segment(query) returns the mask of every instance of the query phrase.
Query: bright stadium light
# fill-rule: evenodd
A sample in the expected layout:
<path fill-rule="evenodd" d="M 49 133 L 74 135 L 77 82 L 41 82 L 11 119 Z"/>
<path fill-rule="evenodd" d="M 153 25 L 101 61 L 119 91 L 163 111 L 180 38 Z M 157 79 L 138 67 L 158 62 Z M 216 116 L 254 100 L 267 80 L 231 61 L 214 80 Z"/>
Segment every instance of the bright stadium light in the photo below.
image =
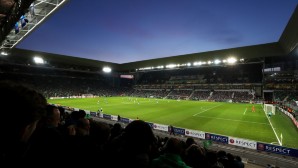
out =
<path fill-rule="evenodd" d="M 195 66 L 199 65 L 199 62 L 194 62 L 193 65 Z"/>
<path fill-rule="evenodd" d="M 167 67 L 165 68 L 175 68 L 177 66 L 174 64 L 170 64 L 165 66 Z"/>
<path fill-rule="evenodd" d="M 108 73 L 112 72 L 111 71 L 111 68 L 107 67 L 103 67 L 103 72 Z"/>
<path fill-rule="evenodd" d="M 237 60 L 233 57 L 231 57 L 227 59 L 227 63 L 232 64 L 237 62 Z"/>
<path fill-rule="evenodd" d="M 7 56 L 9 54 L 7 52 L 3 51 L 2 50 L 1 55 Z"/>
<path fill-rule="evenodd" d="M 44 60 L 40 57 L 34 57 L 33 59 L 36 64 L 44 64 Z"/>
<path fill-rule="evenodd" d="M 217 59 L 217 60 L 214 61 L 214 64 L 218 64 L 222 62 L 221 61 Z"/>

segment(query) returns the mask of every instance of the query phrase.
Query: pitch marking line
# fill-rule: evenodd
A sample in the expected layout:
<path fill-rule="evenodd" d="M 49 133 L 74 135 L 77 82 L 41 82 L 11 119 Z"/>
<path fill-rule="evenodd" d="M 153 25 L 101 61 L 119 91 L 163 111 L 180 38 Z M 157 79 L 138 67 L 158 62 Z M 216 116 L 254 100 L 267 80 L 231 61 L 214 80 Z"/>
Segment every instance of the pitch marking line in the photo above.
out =
<path fill-rule="evenodd" d="M 224 104 L 219 104 L 219 105 L 212 107 L 208 109 L 202 111 L 193 115 L 194 116 L 198 115 L 199 114 L 203 113 L 207 111 L 222 105 Z"/>
<path fill-rule="evenodd" d="M 246 108 L 243 114 L 244 116 L 247 110 L 247 108 Z"/>
<path fill-rule="evenodd" d="M 238 120 L 223 118 L 211 117 L 203 116 L 199 116 L 198 117 L 206 118 L 217 119 L 222 120 L 233 121 L 242 122 L 249 123 L 258 124 L 267 125 L 271 125 L 267 123 L 254 122 L 248 121 Z"/>
<path fill-rule="evenodd" d="M 265 111 L 265 110 L 263 110 L 265 114 L 265 116 L 266 116 L 268 120 L 275 135 L 278 141 L 279 145 L 283 145 L 282 144 L 279 138 L 278 137 L 278 136 L 270 120 Z M 263 104 L 262 107 L 264 109 Z"/>

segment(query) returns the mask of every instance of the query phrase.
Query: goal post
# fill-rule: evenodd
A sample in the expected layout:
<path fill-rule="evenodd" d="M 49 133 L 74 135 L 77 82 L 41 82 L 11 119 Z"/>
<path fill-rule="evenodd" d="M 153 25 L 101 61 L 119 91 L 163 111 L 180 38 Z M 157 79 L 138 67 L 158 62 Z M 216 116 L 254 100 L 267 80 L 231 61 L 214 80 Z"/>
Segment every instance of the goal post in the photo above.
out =
<path fill-rule="evenodd" d="M 267 114 L 272 113 L 270 114 L 275 115 L 276 108 L 277 107 L 272 104 L 264 104 L 264 110 Z"/>

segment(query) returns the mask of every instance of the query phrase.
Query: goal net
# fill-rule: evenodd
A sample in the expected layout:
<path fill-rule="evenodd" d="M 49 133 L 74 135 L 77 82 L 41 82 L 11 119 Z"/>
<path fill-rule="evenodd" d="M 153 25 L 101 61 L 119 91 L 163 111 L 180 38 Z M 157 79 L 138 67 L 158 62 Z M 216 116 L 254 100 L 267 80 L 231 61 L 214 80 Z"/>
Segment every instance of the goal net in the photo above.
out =
<path fill-rule="evenodd" d="M 274 105 L 270 104 L 264 104 L 264 110 L 267 114 L 270 113 L 274 115 L 275 115 L 275 113 L 276 107 Z"/>

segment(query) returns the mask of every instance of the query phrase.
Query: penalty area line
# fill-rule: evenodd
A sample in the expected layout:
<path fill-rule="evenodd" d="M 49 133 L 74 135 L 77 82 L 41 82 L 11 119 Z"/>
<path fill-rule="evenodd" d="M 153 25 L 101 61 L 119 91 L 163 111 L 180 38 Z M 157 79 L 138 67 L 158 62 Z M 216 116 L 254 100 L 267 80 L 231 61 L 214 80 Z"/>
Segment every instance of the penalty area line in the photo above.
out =
<path fill-rule="evenodd" d="M 247 108 L 246 108 L 243 114 L 244 116 L 246 114 Z"/>
<path fill-rule="evenodd" d="M 278 136 L 268 116 L 267 116 L 267 114 L 266 114 L 265 110 L 263 110 L 265 114 L 265 115 L 267 118 L 269 122 L 272 129 L 278 141 L 279 145 L 281 145 L 282 146 L 282 144 L 279 138 L 278 138 Z M 263 107 L 263 106 L 262 106 Z M 263 109 L 264 109 L 264 108 Z"/>
<path fill-rule="evenodd" d="M 219 105 L 212 107 L 208 109 L 202 111 L 193 115 L 194 116 L 198 115 L 199 114 L 203 113 L 207 111 L 222 105 L 224 104 L 219 104 Z"/>

